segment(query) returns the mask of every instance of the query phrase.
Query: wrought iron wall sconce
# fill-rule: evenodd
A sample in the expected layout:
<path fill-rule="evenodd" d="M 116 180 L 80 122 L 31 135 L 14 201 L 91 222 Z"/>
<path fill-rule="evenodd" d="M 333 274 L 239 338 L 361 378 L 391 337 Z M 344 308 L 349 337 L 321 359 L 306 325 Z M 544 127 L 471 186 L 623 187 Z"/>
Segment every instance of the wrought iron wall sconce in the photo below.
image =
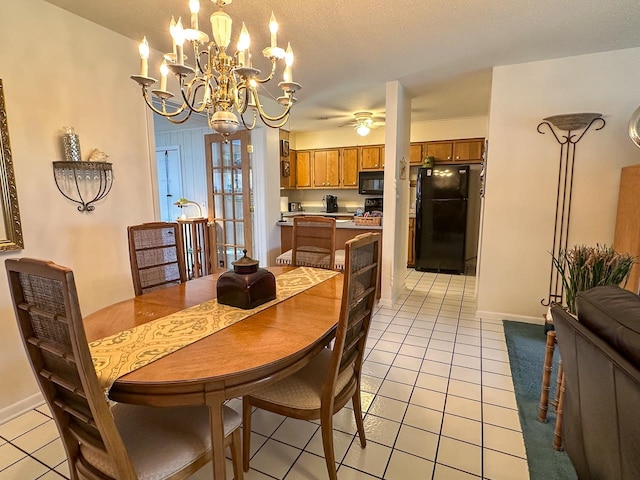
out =
<path fill-rule="evenodd" d="M 566 251 L 567 247 L 570 222 L 574 167 L 576 152 L 576 145 L 584 136 L 594 124 L 601 124 L 594 129 L 601 130 L 606 125 L 601 113 L 578 113 L 557 115 L 545 118 L 537 127 L 538 133 L 545 134 L 542 128 L 546 126 L 560 146 L 557 193 L 556 201 L 554 231 L 552 254 L 555 258 L 559 258 L 560 250 Z M 562 279 L 559 271 L 555 268 L 552 259 L 550 276 L 548 298 L 540 300 L 543 306 L 548 306 L 554 302 L 562 303 L 563 291 Z M 554 128 L 565 133 L 556 134 Z M 573 133 L 584 130 L 580 133 Z"/>
<path fill-rule="evenodd" d="M 107 162 L 81 161 L 58 161 L 53 163 L 54 176 L 56 185 L 61 194 L 68 199 L 78 204 L 77 210 L 81 212 L 85 211 L 90 212 L 95 209 L 94 203 L 104 198 L 109 192 L 112 186 L 113 180 L 112 164 Z"/>
<path fill-rule="evenodd" d="M 66 161 L 53 162 L 54 177 L 57 188 L 64 197 L 78 204 L 77 210 L 81 212 L 85 211 L 90 212 L 95 209 L 93 203 L 105 197 L 109 192 L 112 186 L 113 179 L 112 164 L 105 161 L 108 155 L 95 148 L 87 161 L 82 161 L 79 137 L 75 132 L 73 127 L 65 126 L 63 130 L 62 140 Z"/>

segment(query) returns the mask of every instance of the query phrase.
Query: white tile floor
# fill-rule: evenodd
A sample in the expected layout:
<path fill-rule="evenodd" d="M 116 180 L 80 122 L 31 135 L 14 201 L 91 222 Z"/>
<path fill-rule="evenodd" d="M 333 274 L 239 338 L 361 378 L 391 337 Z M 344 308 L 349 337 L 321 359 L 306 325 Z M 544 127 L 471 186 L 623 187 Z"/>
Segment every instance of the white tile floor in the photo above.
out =
<path fill-rule="evenodd" d="M 396 308 L 379 308 L 372 322 L 362 382 L 367 448 L 360 449 L 352 411 L 345 407 L 334 419 L 336 460 L 339 464 L 338 476 L 341 480 L 370 479 L 402 480 L 529 479 L 528 468 L 501 322 L 475 318 L 475 277 L 424 273 L 407 270 L 407 290 Z M 298 421 L 256 410 L 252 419 L 251 471 L 244 476 L 248 480 L 287 479 L 327 479 L 319 427 L 315 422 Z M 0 480 L 60 479 L 69 477 L 64 451 L 46 407 L 40 407 L 0 426 Z M 193 476 L 192 480 L 211 479 L 211 469 L 209 465 Z M 240 402 L 234 399 L 231 405 L 240 410 Z"/>

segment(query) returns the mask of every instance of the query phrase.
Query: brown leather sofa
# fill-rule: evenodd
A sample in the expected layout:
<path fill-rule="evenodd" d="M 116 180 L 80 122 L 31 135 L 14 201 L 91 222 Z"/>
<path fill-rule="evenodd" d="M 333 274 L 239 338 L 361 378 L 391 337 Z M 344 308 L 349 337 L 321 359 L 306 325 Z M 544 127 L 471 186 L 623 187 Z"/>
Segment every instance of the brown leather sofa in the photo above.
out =
<path fill-rule="evenodd" d="M 565 383 L 563 432 L 564 447 L 580 479 L 640 479 L 640 296 L 615 286 L 603 286 L 579 293 L 577 297 L 578 322 L 558 305 L 551 308 L 559 347 L 564 367 Z"/>

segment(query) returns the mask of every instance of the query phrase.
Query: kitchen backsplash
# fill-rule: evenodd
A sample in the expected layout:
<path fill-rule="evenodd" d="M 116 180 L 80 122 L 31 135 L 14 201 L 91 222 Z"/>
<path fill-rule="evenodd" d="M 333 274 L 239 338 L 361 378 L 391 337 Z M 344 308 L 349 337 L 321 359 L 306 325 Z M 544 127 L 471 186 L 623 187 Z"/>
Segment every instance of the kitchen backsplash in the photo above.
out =
<path fill-rule="evenodd" d="M 364 204 L 364 200 L 366 196 L 358 194 L 357 189 L 351 190 L 338 189 L 332 190 L 329 189 L 325 190 L 301 190 L 283 189 L 281 192 L 281 197 L 288 197 L 288 202 L 298 202 L 302 203 L 302 208 L 315 211 L 319 211 L 323 208 L 322 199 L 324 195 L 332 194 L 337 196 L 339 211 L 354 211 L 358 208 L 362 208 Z"/>

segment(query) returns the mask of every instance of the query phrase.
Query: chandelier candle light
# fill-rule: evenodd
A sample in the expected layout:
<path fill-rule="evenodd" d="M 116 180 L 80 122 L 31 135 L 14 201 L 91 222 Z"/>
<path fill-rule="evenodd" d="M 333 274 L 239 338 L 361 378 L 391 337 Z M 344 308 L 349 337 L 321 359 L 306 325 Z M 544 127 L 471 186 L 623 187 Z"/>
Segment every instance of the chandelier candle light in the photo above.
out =
<path fill-rule="evenodd" d="M 219 7 L 210 17 L 214 41 L 209 41 L 209 35 L 199 30 L 198 16 L 200 8 L 200 0 L 189 0 L 191 29 L 184 29 L 181 18 L 177 21 L 172 17 L 169 29 L 173 40 L 173 51 L 164 55 L 164 60 L 160 67 L 160 89 L 149 89 L 158 82 L 149 76 L 149 45 L 145 36 L 139 47 L 141 62 L 140 75 L 131 76 L 142 88 L 142 93 L 148 107 L 158 114 L 177 124 L 185 122 L 193 112 L 206 114 L 210 128 L 226 137 L 239 129 L 241 120 L 243 127 L 250 130 L 256 127 L 258 115 L 264 124 L 272 128 L 280 128 L 288 121 L 291 109 L 296 100 L 294 93 L 301 89 L 301 85 L 293 81 L 292 66 L 294 58 L 290 43 L 285 50 L 277 46 L 278 25 L 272 12 L 269 24 L 271 45 L 263 50 L 263 55 L 271 61 L 271 72 L 264 78 L 259 78 L 260 70 L 253 67 L 250 49 L 250 36 L 244 22 L 240 31 L 235 53 L 231 56 L 227 51 L 231 42 L 232 19 L 222 8 L 233 0 L 210 0 Z M 273 79 L 279 60 L 284 60 L 283 81 L 278 84 L 284 94 L 276 99 L 282 107 L 281 113 L 272 116 L 266 113 L 258 95 L 258 86 Z M 166 103 L 175 96 L 167 90 L 167 76 L 170 71 L 175 75 L 179 85 L 182 103 L 174 106 Z M 185 40 L 192 45 L 194 66 L 185 65 L 184 44 Z M 160 102 L 159 108 L 153 104 L 153 98 Z M 245 120 L 246 111 L 252 119 Z"/>

